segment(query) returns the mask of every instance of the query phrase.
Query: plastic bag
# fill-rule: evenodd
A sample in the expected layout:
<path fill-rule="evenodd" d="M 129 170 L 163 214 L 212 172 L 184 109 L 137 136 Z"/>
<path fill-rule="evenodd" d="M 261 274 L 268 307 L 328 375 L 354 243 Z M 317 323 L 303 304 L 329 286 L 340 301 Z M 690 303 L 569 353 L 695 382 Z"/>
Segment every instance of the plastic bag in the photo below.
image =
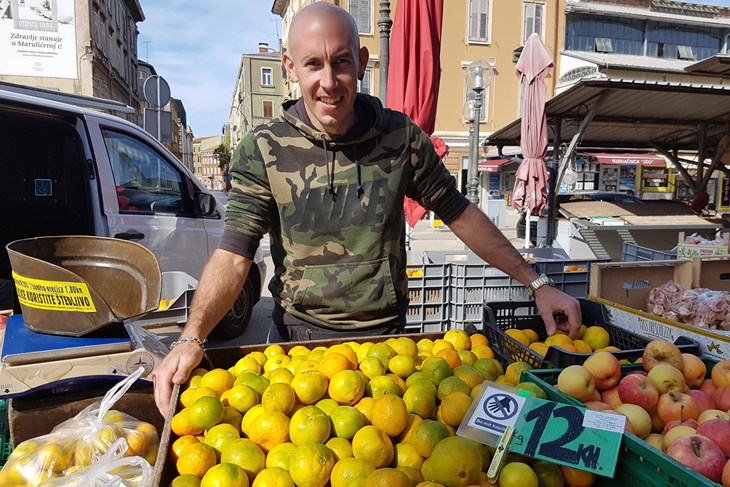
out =
<path fill-rule="evenodd" d="M 142 373 L 144 369 L 140 369 L 114 386 L 104 397 L 101 402 L 92 404 L 73 417 L 56 426 L 49 434 L 22 442 L 14 449 L 0 473 L 0 486 L 17 484 L 31 486 L 36 486 L 49 479 L 67 476 L 80 468 L 92 466 L 109 451 L 116 441 L 122 440 L 125 445 L 123 455 L 127 457 L 140 456 L 150 465 L 154 465 L 159 444 L 159 438 L 156 428 L 152 425 L 115 410 L 111 408 Z"/>

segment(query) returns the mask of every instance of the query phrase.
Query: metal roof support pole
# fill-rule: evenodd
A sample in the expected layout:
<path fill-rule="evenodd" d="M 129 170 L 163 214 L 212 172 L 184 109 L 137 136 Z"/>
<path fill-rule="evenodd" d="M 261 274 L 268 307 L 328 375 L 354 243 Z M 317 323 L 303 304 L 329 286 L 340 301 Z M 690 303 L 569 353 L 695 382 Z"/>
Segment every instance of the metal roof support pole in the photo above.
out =
<path fill-rule="evenodd" d="M 702 179 L 699 183 L 699 187 L 701 191 L 705 191 L 714 171 L 720 166 L 720 161 L 723 153 L 718 150 L 713 157 L 712 161 L 709 168 L 707 170 Z"/>
<path fill-rule="evenodd" d="M 706 158 L 706 127 L 704 124 L 700 124 L 698 128 L 698 153 L 697 176 L 697 182 L 699 183 L 703 180 L 703 176 L 704 162 Z M 702 190 L 702 186 L 698 185 L 698 189 Z"/>
<path fill-rule="evenodd" d="M 556 162 L 559 158 L 560 148 L 562 141 L 561 129 L 562 125 L 562 119 L 558 118 L 556 121 L 555 134 L 553 145 L 553 155 L 551 161 L 546 164 L 548 175 L 547 195 L 548 209 L 546 240 L 545 244 L 548 248 L 552 246 L 556 235 L 556 196 L 558 165 Z"/>
<path fill-rule="evenodd" d="M 565 153 L 564 153 L 557 169 L 557 176 L 554 183 L 550 182 L 548 187 L 558 188 L 569 161 L 573 156 L 581 139 L 586 129 L 596 114 L 603 102 L 612 90 L 606 90 L 599 95 L 590 109 L 581 122 L 576 132 L 570 142 Z M 557 218 L 556 211 L 556 192 L 553 188 L 552 195 L 548 195 L 549 204 L 548 213 L 548 234 L 546 238 L 546 245 L 551 246 L 555 236 L 555 225 L 553 221 Z"/>
<path fill-rule="evenodd" d="M 679 161 L 675 156 L 663 148 L 657 145 L 653 145 L 654 149 L 670 161 L 685 179 L 690 186 L 692 190 L 695 194 L 699 192 L 697 184 L 691 176 L 687 170 Z"/>

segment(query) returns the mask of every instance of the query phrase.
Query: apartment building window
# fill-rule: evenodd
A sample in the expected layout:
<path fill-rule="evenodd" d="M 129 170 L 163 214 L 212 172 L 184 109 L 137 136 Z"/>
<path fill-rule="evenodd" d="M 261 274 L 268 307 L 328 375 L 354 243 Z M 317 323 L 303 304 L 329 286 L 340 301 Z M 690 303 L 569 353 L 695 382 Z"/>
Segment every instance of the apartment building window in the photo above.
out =
<path fill-rule="evenodd" d="M 265 67 L 261 69 L 261 85 L 264 86 L 269 87 L 273 86 L 273 69 L 271 68 Z"/>
<path fill-rule="evenodd" d="M 263 118 L 273 118 L 273 101 L 269 100 L 265 100 L 262 103 Z"/>
<path fill-rule="evenodd" d="M 531 34 L 536 33 L 542 39 L 544 39 L 544 32 L 545 4 L 537 2 L 524 2 L 523 27 L 523 44 L 525 43 Z"/>
<path fill-rule="evenodd" d="M 489 42 L 489 21 L 491 0 L 470 0 L 469 19 L 469 42 Z"/>
<path fill-rule="evenodd" d="M 365 70 L 364 74 L 363 79 L 358 81 L 357 90 L 359 93 L 368 94 L 372 94 L 371 85 L 371 70 Z"/>
<path fill-rule="evenodd" d="M 679 59 L 690 60 L 695 60 L 692 47 L 693 46 L 679 45 L 677 47 L 677 56 Z"/>
<path fill-rule="evenodd" d="M 359 34 L 372 34 L 372 18 L 371 14 L 372 10 L 372 0 L 348 0 L 348 11 L 354 19 L 357 25 Z"/>
<path fill-rule="evenodd" d="M 612 42 L 610 38 L 600 37 L 595 37 L 595 52 L 609 53 L 613 52 Z"/>

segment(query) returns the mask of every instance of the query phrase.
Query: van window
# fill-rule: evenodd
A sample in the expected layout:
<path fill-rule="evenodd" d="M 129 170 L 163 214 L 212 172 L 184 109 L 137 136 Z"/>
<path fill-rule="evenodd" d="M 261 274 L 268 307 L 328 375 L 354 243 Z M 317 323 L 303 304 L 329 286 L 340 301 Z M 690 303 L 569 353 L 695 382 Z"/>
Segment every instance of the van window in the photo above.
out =
<path fill-rule="evenodd" d="M 120 211 L 126 212 L 154 214 L 163 213 L 182 215 L 192 213 L 190 205 L 186 205 L 185 190 L 181 173 L 163 157 L 146 144 L 128 135 L 110 130 L 102 130 L 106 148 L 114 176 Z"/>

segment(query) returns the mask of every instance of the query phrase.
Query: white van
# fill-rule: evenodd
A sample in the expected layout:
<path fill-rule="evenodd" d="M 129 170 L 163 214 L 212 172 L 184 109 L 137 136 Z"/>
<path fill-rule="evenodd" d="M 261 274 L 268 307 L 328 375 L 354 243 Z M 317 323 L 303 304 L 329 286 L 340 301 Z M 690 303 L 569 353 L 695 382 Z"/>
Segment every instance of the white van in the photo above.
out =
<path fill-rule="evenodd" d="M 130 240 L 142 244 L 154 253 L 163 271 L 183 271 L 198 280 L 209 256 L 217 246 L 222 234 L 225 210 L 191 172 L 178 161 L 168 150 L 141 128 L 121 118 L 72 105 L 3 90 L 0 85 L 0 246 L 21 238 L 56 235 L 96 235 Z M 265 270 L 263 260 L 259 254 L 247 281 L 234 306 L 216 328 L 214 337 L 231 338 L 242 334 L 249 322 L 252 308 L 260 297 Z M 11 272 L 7 254 L 4 250 L 0 254 L 0 279 L 10 279 Z"/>

